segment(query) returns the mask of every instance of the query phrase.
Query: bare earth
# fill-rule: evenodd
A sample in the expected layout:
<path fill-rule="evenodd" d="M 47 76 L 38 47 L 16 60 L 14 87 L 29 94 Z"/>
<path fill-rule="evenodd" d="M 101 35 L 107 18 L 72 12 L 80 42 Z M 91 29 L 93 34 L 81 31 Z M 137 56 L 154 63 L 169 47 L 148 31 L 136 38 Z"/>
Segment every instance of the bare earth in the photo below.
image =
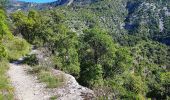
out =
<path fill-rule="evenodd" d="M 46 85 L 42 83 L 40 83 L 35 75 L 28 73 L 28 70 L 30 67 L 26 65 L 23 65 L 12 63 L 10 64 L 10 68 L 8 72 L 8 75 L 11 81 L 12 86 L 15 88 L 15 99 L 18 100 L 48 100 L 53 96 L 57 96 L 57 100 L 92 100 L 93 95 L 93 91 L 78 84 L 75 78 L 72 76 L 61 71 L 52 69 L 52 73 L 57 77 L 63 75 L 65 79 L 65 85 L 62 86 L 57 88 L 51 89 L 46 88 Z"/>
<path fill-rule="evenodd" d="M 31 75 L 32 74 L 28 74 L 26 70 L 28 69 L 28 66 L 14 64 L 10 64 L 10 68 L 8 72 L 8 74 L 11 80 L 12 85 L 15 89 L 15 99 L 18 100 L 47 100 L 51 97 L 46 91 L 45 85 L 41 83 L 38 82 L 36 77 Z"/>
<path fill-rule="evenodd" d="M 11 62 L 9 72 L 7 73 L 11 81 L 12 86 L 14 87 L 15 91 L 14 96 L 15 94 L 15 100 L 48 100 L 51 98 L 49 97 L 57 96 L 57 100 L 92 100 L 94 95 L 94 92 L 91 90 L 78 84 L 78 83 L 74 77 L 73 76 L 61 71 L 53 69 L 50 71 L 57 77 L 61 77 L 61 75 L 62 75 L 65 81 L 64 81 L 63 85 L 57 88 L 51 89 L 45 87 L 47 86 L 43 83 L 40 83 L 35 75 L 28 73 L 28 71 L 30 68 L 30 67 L 26 65 L 18 64 L 24 59 L 21 59 L 12 64 Z M 37 54 L 38 58 L 44 58 L 41 53 L 40 53 L 36 50 L 32 50 L 31 54 Z"/>

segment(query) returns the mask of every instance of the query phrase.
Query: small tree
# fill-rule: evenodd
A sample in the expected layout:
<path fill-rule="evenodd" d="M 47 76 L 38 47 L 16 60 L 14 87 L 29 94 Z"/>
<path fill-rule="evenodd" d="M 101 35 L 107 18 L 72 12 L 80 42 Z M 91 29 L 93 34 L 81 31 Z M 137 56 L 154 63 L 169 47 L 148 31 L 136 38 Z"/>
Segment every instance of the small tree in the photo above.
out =
<path fill-rule="evenodd" d="M 103 74 L 106 72 L 102 70 L 104 70 L 108 68 L 106 67 L 111 67 L 114 61 L 113 59 L 115 56 L 116 46 L 113 42 L 111 36 L 104 32 L 97 29 L 98 28 L 92 28 L 94 29 L 86 30 L 85 29 L 84 34 L 82 38 L 81 37 L 82 43 L 82 44 L 79 52 L 80 56 L 81 67 L 80 78 L 82 84 L 89 86 L 98 86 L 103 84 Z M 83 76 L 88 75 L 88 77 L 86 78 Z"/>

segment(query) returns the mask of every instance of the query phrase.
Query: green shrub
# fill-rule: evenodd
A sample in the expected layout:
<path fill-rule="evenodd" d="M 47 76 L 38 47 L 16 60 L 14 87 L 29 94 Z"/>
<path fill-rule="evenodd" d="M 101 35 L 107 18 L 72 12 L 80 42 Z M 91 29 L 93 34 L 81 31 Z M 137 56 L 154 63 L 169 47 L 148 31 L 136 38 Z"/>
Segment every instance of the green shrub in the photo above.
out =
<path fill-rule="evenodd" d="M 167 73 L 163 73 L 162 72 L 161 77 L 162 84 L 169 85 L 170 85 L 170 72 L 165 72 Z"/>
<path fill-rule="evenodd" d="M 13 60 L 15 60 L 27 54 L 30 50 L 30 45 L 23 39 L 17 37 L 13 39 L 9 41 L 8 41 L 5 43 L 3 44 L 6 46 L 8 55 L 8 59 Z"/>
<path fill-rule="evenodd" d="M 8 78 L 6 75 L 6 71 L 8 70 L 8 65 L 6 61 L 0 61 L 0 100 L 14 100 L 12 99 L 13 97 L 13 88 L 10 86 Z"/>
<path fill-rule="evenodd" d="M 7 56 L 6 48 L 2 45 L 0 45 L 0 59 L 1 59 Z"/>
<path fill-rule="evenodd" d="M 37 59 L 35 54 L 31 55 L 29 55 L 24 59 L 23 63 L 26 64 L 33 66 L 38 65 L 38 59 Z"/>
<path fill-rule="evenodd" d="M 170 99 L 168 99 L 170 92 L 170 72 L 164 72 L 166 73 L 162 73 L 161 76 L 161 82 L 164 89 L 163 93 L 166 97 L 168 100 Z"/>
<path fill-rule="evenodd" d="M 136 76 L 132 74 L 130 74 L 129 77 L 128 76 L 125 80 L 124 86 L 127 90 L 137 94 L 141 94 L 145 93 L 145 92 L 147 88 L 144 82 L 143 82 L 141 77 L 140 76 Z"/>
<path fill-rule="evenodd" d="M 34 74 L 37 74 L 41 72 L 41 70 L 48 71 L 49 71 L 49 67 L 39 66 L 41 65 L 35 65 L 37 66 L 32 66 L 32 68 L 30 72 Z"/>
<path fill-rule="evenodd" d="M 49 100 L 57 100 L 57 96 L 53 96 L 49 98 L 51 99 Z"/>
<path fill-rule="evenodd" d="M 58 78 L 51 73 L 47 71 L 41 70 L 39 74 L 38 75 L 39 80 L 46 83 L 48 88 L 55 88 L 61 85 L 60 82 L 59 78 Z"/>
<path fill-rule="evenodd" d="M 47 88 L 55 88 L 60 86 L 62 82 L 63 84 L 64 80 L 64 79 L 62 75 L 58 76 L 58 77 L 54 75 L 50 72 L 50 68 L 48 67 L 41 66 L 39 65 L 35 65 L 37 66 L 32 66 L 32 69 L 29 71 L 33 74 L 36 74 L 37 75 L 39 80 L 42 82 L 44 82 L 47 86 Z"/>

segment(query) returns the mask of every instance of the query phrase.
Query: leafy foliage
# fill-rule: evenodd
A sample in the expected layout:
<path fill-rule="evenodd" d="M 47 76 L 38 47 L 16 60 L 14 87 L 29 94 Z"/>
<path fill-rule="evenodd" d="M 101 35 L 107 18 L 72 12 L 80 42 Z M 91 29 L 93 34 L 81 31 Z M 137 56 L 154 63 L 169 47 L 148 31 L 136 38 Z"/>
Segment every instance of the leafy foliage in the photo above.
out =
<path fill-rule="evenodd" d="M 35 54 L 31 54 L 33 55 L 27 55 L 29 56 L 25 57 L 24 61 L 21 63 L 27 64 L 31 66 L 39 65 L 38 64 L 38 60 Z"/>
<path fill-rule="evenodd" d="M 5 43 L 3 44 L 6 45 L 6 46 L 8 57 L 10 60 L 16 60 L 21 57 L 27 54 L 30 50 L 30 45 L 24 40 L 20 38 L 15 37 L 12 41 L 8 41 Z"/>
<path fill-rule="evenodd" d="M 0 41 L 1 43 L 3 39 L 8 39 L 12 37 L 12 35 L 8 27 L 6 17 L 4 10 L 0 9 L 0 20 L 1 18 L 0 23 Z"/>
<path fill-rule="evenodd" d="M 7 76 L 6 77 L 6 73 L 8 69 L 9 65 L 8 66 L 9 61 L 6 59 L 13 59 L 11 60 L 17 59 L 22 56 L 29 52 L 29 44 L 24 40 L 20 38 L 14 37 L 11 32 L 9 28 L 8 22 L 6 14 L 4 10 L 0 8 L 0 81 L 0 100 L 13 100 L 13 88 L 14 87 L 10 86 L 10 82 Z M 4 4 L 6 0 L 1 0 L 0 2 L 0 6 L 4 5 Z"/>
<path fill-rule="evenodd" d="M 1 79 L 0 84 L 0 99 L 3 99 L 1 100 L 5 99 L 12 100 L 13 98 L 13 89 L 11 85 L 10 87 L 10 83 L 7 76 L 6 77 L 6 73 L 8 69 L 8 65 L 6 61 L 4 60 L 2 61 L 1 59 L 0 64 L 0 70 L 1 68 L 0 73 L 0 81 Z"/>
<path fill-rule="evenodd" d="M 41 79 L 39 80 L 46 83 L 48 88 L 55 88 L 59 86 L 60 86 L 61 82 L 60 82 L 59 78 L 58 78 L 53 75 L 52 74 L 52 73 L 45 71 L 42 70 L 39 74 L 38 78 Z"/>
<path fill-rule="evenodd" d="M 165 5 L 169 10 L 169 1 L 167 0 L 125 0 L 97 0 L 95 3 L 90 1 L 91 4 L 85 4 L 90 2 L 87 0 L 84 5 L 76 3 L 69 6 L 59 7 L 53 10 L 41 11 L 38 12 L 33 10 L 29 11 L 28 14 L 20 11 L 12 14 L 12 19 L 16 27 L 16 33 L 21 34 L 30 43 L 48 48 L 49 57 L 52 58 L 53 67 L 67 72 L 75 76 L 82 85 L 89 87 L 97 91 L 101 98 L 143 100 L 147 98 L 167 99 L 169 95 L 169 86 L 170 50 L 168 43 L 169 39 L 169 18 L 163 8 Z M 45 81 L 49 80 L 53 83 L 57 83 L 50 77 L 41 78 Z M 160 26 L 160 19 L 165 26 L 162 30 Z M 3 52 L 1 56 L 5 56 L 6 49 L 1 48 Z M 39 72 L 39 66 L 35 71 Z"/>

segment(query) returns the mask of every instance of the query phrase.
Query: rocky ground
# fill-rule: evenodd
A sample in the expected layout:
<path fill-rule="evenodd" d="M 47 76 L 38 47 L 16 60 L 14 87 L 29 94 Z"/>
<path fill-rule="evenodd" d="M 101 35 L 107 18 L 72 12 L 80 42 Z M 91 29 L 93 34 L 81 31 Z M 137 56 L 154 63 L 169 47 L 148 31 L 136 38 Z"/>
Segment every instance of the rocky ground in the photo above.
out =
<path fill-rule="evenodd" d="M 78 83 L 74 77 L 61 71 L 57 70 L 54 70 L 53 68 L 52 73 L 57 76 L 61 76 L 62 75 L 65 79 L 65 85 L 64 85 L 61 87 L 53 90 L 57 91 L 56 92 L 57 95 L 58 93 L 58 100 L 92 100 L 94 95 L 93 91 L 89 89 L 78 84 Z"/>
<path fill-rule="evenodd" d="M 10 66 L 10 68 L 8 72 L 9 78 L 10 76 L 12 86 L 15 88 L 15 94 L 14 92 L 15 98 L 17 100 L 47 100 L 51 97 L 50 93 L 46 90 L 45 86 L 46 85 L 42 83 L 38 83 L 40 82 L 38 81 L 36 76 L 31 75 L 27 72 L 28 68 L 28 66 L 15 64 L 13 63 L 11 63 Z"/>
<path fill-rule="evenodd" d="M 58 70 L 52 69 L 51 68 L 51 72 L 57 77 L 61 77 L 61 75 L 64 79 L 64 83 L 58 88 L 56 88 L 50 89 L 45 87 L 47 86 L 43 83 L 40 83 L 35 75 L 28 73 L 28 72 L 30 68 L 29 66 L 20 64 L 22 61 L 22 59 L 19 60 L 10 64 L 10 68 L 8 72 L 8 76 L 10 77 L 12 86 L 15 88 L 15 99 L 18 100 L 48 100 L 51 98 L 49 97 L 57 96 L 57 100 L 89 100 L 93 99 L 94 95 L 93 91 L 89 89 L 78 84 L 78 83 L 75 78 L 71 75 L 67 74 L 64 72 Z M 35 50 L 30 53 L 33 54 L 34 54 L 38 52 L 38 51 Z M 40 56 L 39 53 L 38 55 Z"/>

